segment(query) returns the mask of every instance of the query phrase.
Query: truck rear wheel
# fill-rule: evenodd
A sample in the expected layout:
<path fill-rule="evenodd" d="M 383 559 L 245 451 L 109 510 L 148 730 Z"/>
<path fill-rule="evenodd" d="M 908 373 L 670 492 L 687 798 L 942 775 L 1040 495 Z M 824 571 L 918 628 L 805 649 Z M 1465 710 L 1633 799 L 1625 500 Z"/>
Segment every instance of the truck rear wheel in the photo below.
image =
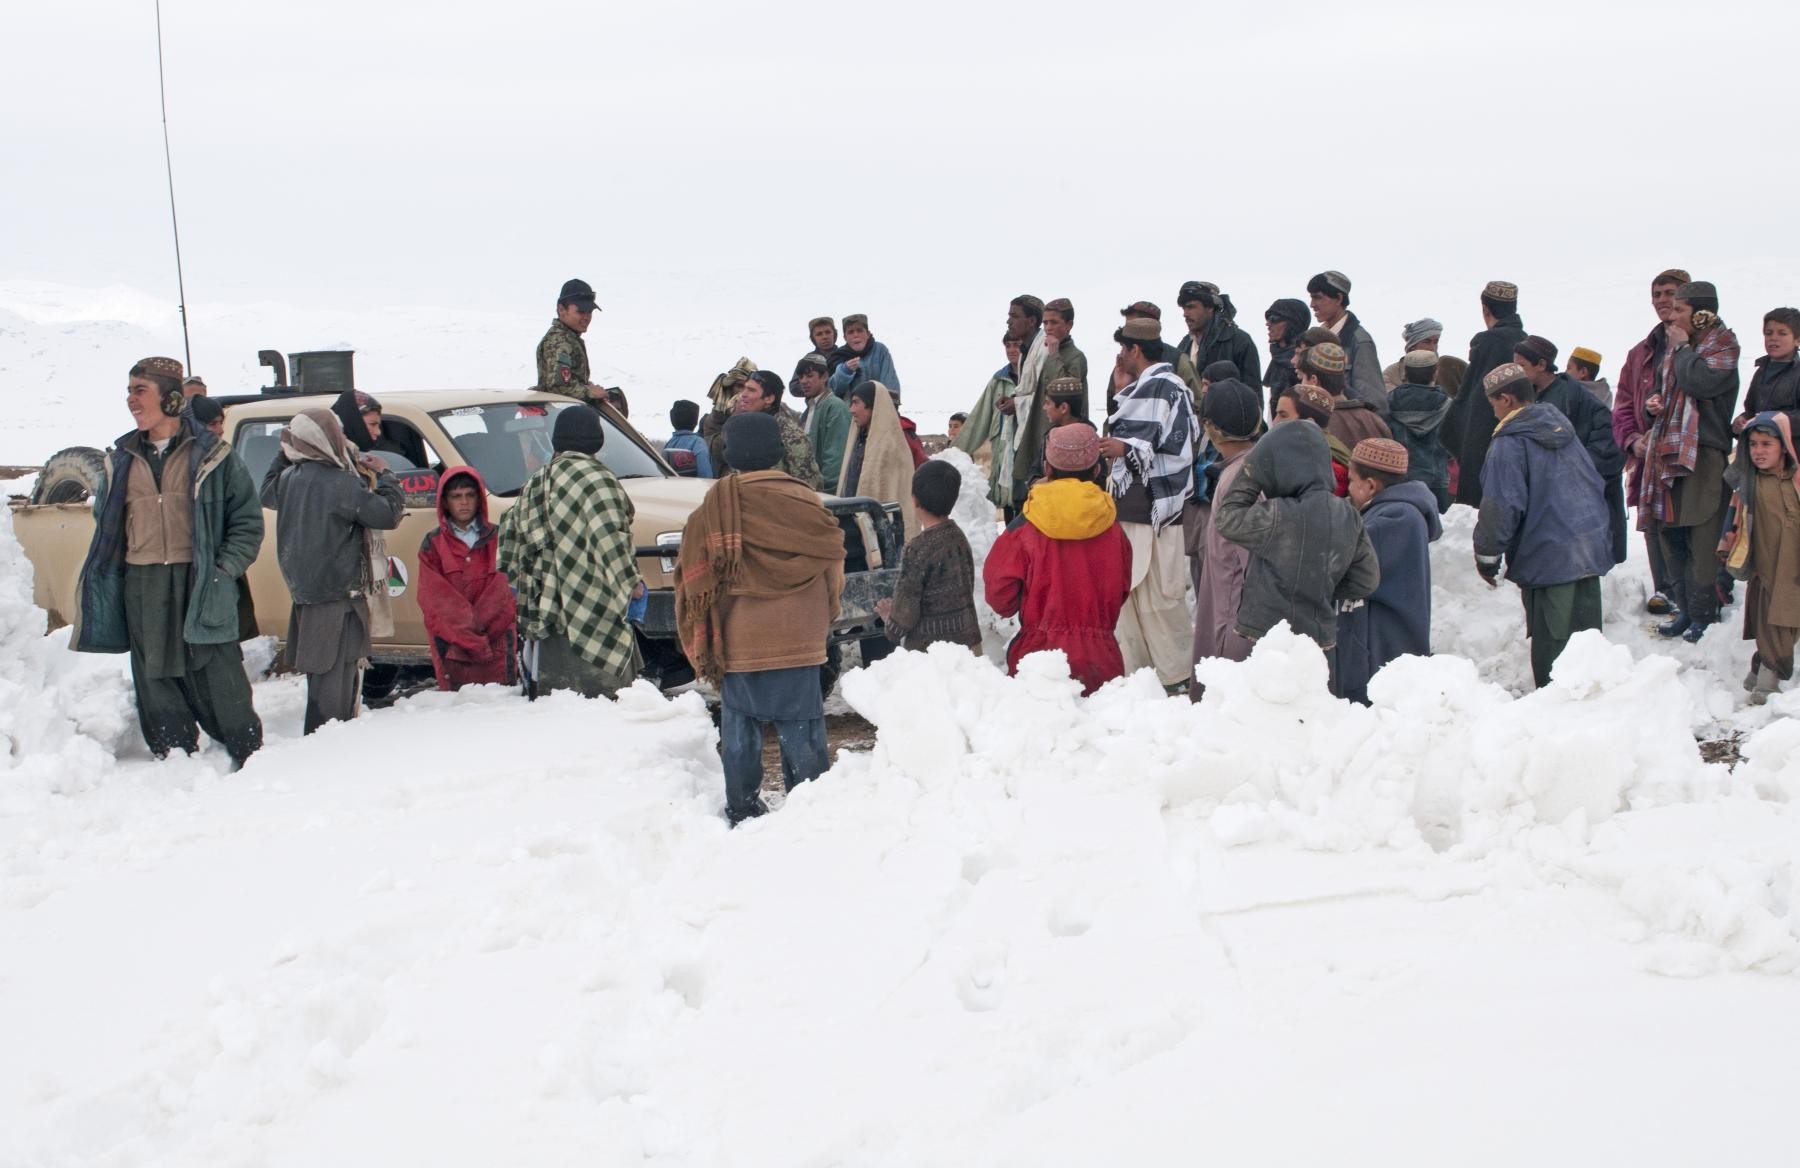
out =
<path fill-rule="evenodd" d="M 104 475 L 105 457 L 103 451 L 87 447 L 72 447 L 57 452 L 51 456 L 40 473 L 29 500 L 31 504 L 77 503 L 91 498 Z"/>

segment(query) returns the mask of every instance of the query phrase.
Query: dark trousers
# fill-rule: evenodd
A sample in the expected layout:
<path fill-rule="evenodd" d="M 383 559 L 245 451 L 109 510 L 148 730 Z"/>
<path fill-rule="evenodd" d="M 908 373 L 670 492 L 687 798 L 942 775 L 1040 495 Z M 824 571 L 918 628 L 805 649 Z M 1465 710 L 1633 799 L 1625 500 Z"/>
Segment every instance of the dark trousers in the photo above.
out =
<path fill-rule="evenodd" d="M 307 689 L 303 732 L 308 735 L 332 720 L 355 720 L 359 711 L 362 675 L 362 655 L 366 651 L 367 637 L 360 614 L 346 609 L 343 618 L 337 651 L 329 668 L 324 671 L 307 673 Z"/>
<path fill-rule="evenodd" d="M 784 787 L 788 790 L 823 773 L 829 766 L 827 736 L 817 666 L 752 673 L 727 673 L 721 692 L 720 740 L 728 809 L 739 813 L 757 804 L 763 777 L 763 724 L 774 723 L 779 741 Z"/>
<path fill-rule="evenodd" d="M 1719 618 L 1719 601 L 1717 586 L 1720 565 L 1717 550 L 1723 516 L 1722 507 L 1710 520 L 1694 526 L 1656 525 L 1656 531 L 1667 577 L 1667 593 L 1683 614 L 1696 623 L 1711 624 Z"/>
<path fill-rule="evenodd" d="M 177 749 L 190 753 L 197 751 L 199 729 L 226 748 L 233 761 L 240 764 L 263 745 L 263 729 L 254 709 L 250 685 L 244 671 L 241 650 L 237 644 L 188 646 L 188 672 L 178 677 L 149 678 L 141 646 L 132 638 L 130 656 L 139 723 L 147 746 L 158 759 Z"/>
<path fill-rule="evenodd" d="M 1553 665 L 1575 632 L 1602 628 L 1602 607 L 1600 577 L 1589 577 L 1578 581 L 1539 588 L 1521 587 L 1521 595 L 1527 618 L 1527 630 L 1534 681 L 1539 688 L 1549 684 Z"/>
<path fill-rule="evenodd" d="M 1654 591 L 1666 596 L 1670 595 L 1671 588 L 1667 567 L 1663 557 L 1659 534 L 1654 525 L 1643 533 L 1653 584 Z"/>

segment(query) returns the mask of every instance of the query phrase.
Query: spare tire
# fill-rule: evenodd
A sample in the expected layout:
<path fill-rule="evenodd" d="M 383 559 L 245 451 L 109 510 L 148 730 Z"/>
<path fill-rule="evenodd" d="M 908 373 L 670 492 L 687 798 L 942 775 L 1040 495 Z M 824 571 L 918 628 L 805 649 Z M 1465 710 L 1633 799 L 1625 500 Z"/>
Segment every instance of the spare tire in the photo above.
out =
<path fill-rule="evenodd" d="M 90 499 L 104 476 L 106 463 L 104 453 L 98 449 L 86 447 L 72 447 L 57 452 L 51 456 L 40 473 L 29 499 L 30 504 L 76 503 Z"/>

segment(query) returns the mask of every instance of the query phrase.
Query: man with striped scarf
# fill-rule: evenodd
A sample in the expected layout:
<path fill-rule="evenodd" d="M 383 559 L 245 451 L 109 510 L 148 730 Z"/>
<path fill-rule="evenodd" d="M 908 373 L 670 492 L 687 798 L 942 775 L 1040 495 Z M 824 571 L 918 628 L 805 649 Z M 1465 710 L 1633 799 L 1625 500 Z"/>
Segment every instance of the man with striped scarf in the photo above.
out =
<path fill-rule="evenodd" d="M 1117 519 L 1132 548 L 1132 586 L 1116 630 L 1127 673 L 1152 666 L 1167 692 L 1184 692 L 1190 677 L 1193 628 L 1185 597 L 1188 575 L 1181 519 L 1185 503 L 1192 493 L 1196 427 L 1190 392 L 1173 370 L 1158 320 L 1131 318 L 1113 335 L 1121 350 L 1114 376 L 1116 403 L 1101 450 L 1111 461 L 1109 490 L 1117 502 Z"/>

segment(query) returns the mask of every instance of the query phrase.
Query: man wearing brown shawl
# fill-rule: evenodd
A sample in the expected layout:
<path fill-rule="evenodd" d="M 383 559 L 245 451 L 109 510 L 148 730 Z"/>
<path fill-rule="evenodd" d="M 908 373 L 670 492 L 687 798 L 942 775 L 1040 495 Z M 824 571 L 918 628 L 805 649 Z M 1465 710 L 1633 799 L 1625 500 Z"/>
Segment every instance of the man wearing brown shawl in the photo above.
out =
<path fill-rule="evenodd" d="M 768 811 L 761 799 L 763 722 L 776 724 L 786 788 L 819 776 L 828 764 L 820 670 L 825 661 L 830 627 L 838 612 L 843 580 L 843 533 L 811 488 L 775 468 L 784 454 L 779 426 L 767 413 L 735 415 L 724 427 L 726 461 L 738 472 L 719 479 L 685 525 L 677 573 L 676 614 L 681 644 L 697 675 L 719 688 L 722 710 L 720 729 L 728 818 L 733 825 Z"/>
<path fill-rule="evenodd" d="M 374 456 L 354 452 L 336 415 L 324 408 L 300 411 L 280 433 L 280 452 L 266 472 L 261 491 L 263 505 L 277 512 L 277 555 L 292 601 L 286 653 L 289 667 L 308 676 L 303 733 L 310 734 L 331 720 L 353 720 L 358 714 L 362 667 L 375 637 L 392 634 L 387 558 L 381 532 L 396 528 L 404 514 L 404 496 L 393 474 Z"/>

